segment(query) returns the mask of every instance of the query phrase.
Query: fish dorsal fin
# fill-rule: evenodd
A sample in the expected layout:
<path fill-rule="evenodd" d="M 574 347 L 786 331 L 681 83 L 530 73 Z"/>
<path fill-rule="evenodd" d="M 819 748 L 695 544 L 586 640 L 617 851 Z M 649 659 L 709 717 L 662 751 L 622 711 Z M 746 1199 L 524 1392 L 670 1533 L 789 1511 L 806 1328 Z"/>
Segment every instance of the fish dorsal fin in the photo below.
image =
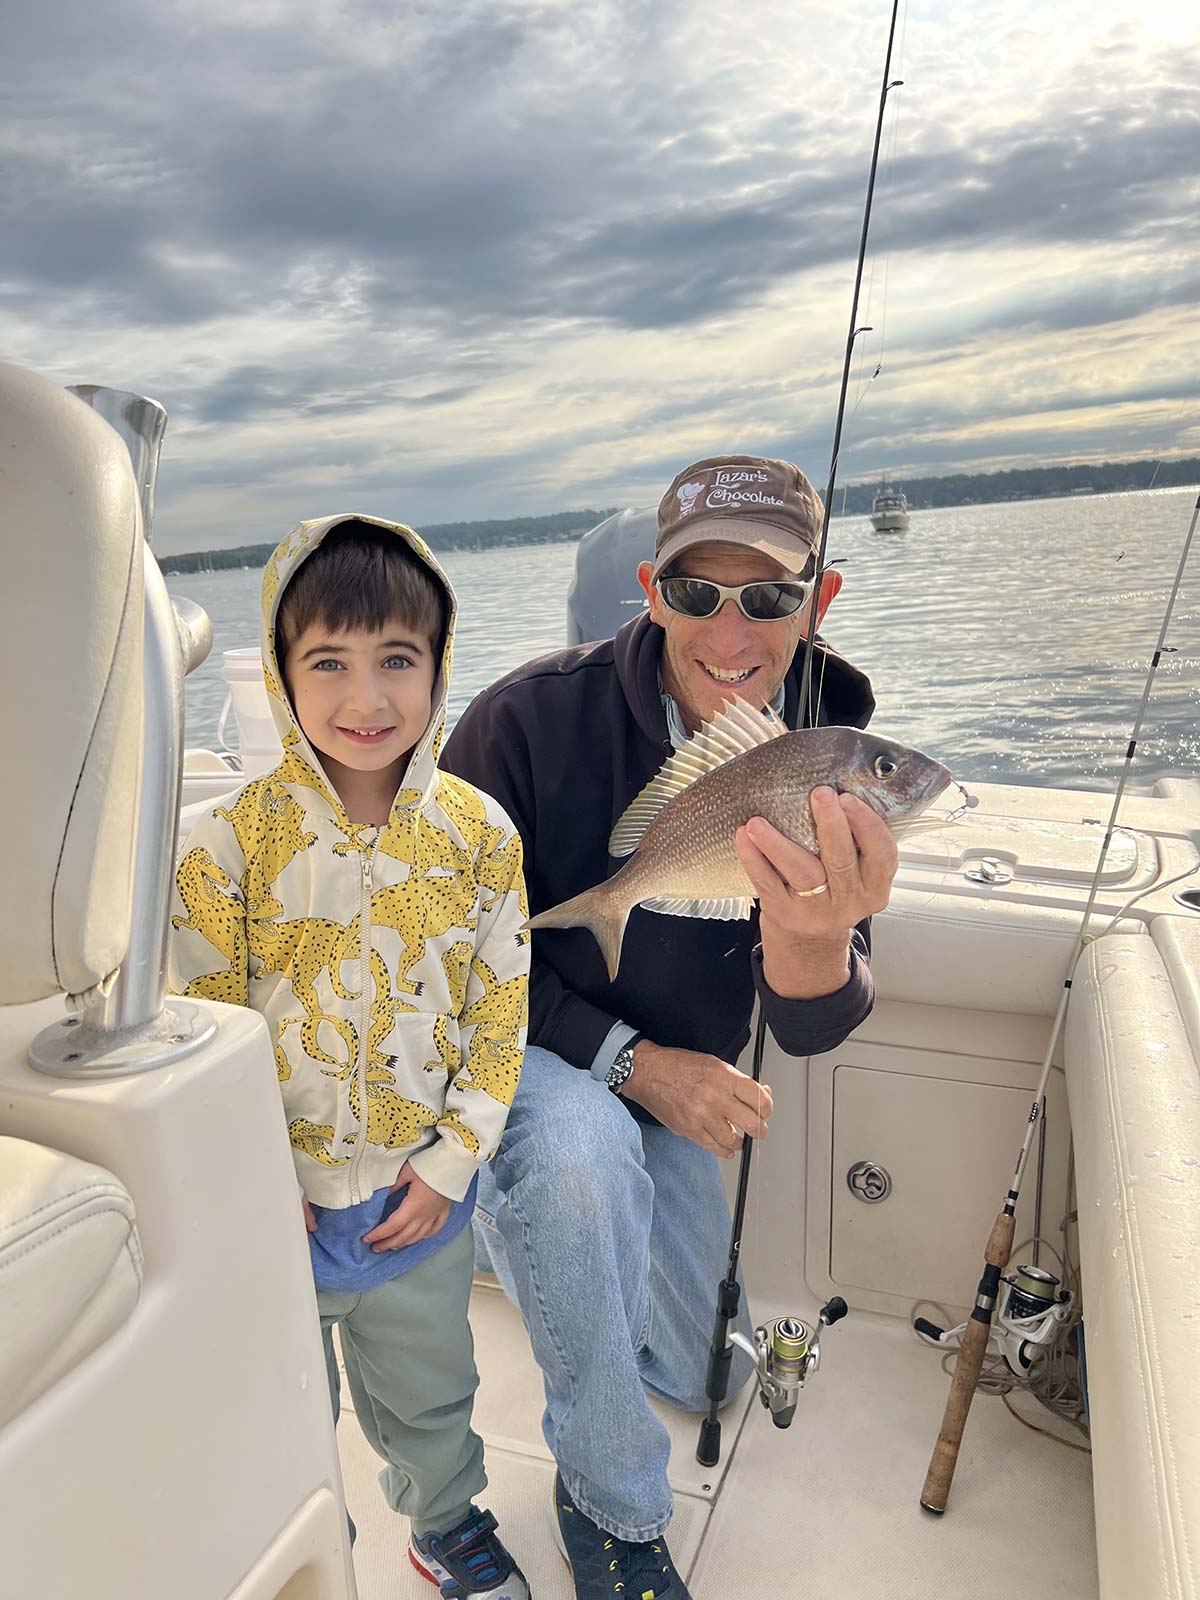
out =
<path fill-rule="evenodd" d="M 642 790 L 618 821 L 609 840 L 609 854 L 615 858 L 635 852 L 648 826 L 672 799 L 705 775 L 739 756 L 788 732 L 782 720 L 770 708 L 758 712 L 736 697 L 669 758 L 655 778 Z"/>

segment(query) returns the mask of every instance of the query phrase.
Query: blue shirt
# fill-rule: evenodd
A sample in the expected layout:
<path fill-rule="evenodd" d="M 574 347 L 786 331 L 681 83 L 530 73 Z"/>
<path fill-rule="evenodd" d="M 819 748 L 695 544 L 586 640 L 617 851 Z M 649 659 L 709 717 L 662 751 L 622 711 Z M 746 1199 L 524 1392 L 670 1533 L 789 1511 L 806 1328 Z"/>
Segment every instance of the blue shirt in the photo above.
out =
<path fill-rule="evenodd" d="M 375 1252 L 362 1236 L 392 1215 L 408 1192 L 408 1185 L 394 1192 L 381 1187 L 367 1199 L 350 1208 L 335 1209 L 309 1203 L 318 1225 L 316 1232 L 309 1234 L 310 1252 L 316 1288 L 321 1291 L 358 1294 L 395 1278 L 450 1243 L 468 1225 L 474 1208 L 477 1185 L 477 1174 L 462 1201 L 452 1203 L 447 1223 L 434 1235 L 402 1248 Z"/>

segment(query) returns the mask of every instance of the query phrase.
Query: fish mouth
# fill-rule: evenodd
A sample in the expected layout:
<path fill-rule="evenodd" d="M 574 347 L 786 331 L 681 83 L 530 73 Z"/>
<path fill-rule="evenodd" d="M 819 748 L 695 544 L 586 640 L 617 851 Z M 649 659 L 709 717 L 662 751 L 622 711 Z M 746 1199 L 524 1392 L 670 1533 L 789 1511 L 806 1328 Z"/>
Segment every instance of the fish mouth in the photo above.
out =
<path fill-rule="evenodd" d="M 931 763 L 932 769 L 916 788 L 906 793 L 883 793 L 867 788 L 852 791 L 878 814 L 893 832 L 905 831 L 910 827 L 940 824 L 945 818 L 923 818 L 922 814 L 954 782 L 951 770 L 937 763 Z"/>
<path fill-rule="evenodd" d="M 975 802 L 973 798 L 947 816 L 941 813 L 930 814 L 928 809 L 955 781 L 950 770 L 939 765 L 936 771 L 930 775 L 922 791 L 905 809 L 885 818 L 892 833 L 898 838 L 905 838 L 910 835 L 942 829 L 951 823 Z M 959 788 L 965 796 L 966 792 L 959 783 Z"/>

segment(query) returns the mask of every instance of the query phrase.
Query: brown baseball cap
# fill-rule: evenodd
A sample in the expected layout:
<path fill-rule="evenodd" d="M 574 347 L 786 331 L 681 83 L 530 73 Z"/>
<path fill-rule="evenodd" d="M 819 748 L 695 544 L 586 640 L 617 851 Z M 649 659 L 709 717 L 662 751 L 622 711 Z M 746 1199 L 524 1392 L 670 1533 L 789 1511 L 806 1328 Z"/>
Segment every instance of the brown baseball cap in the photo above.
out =
<path fill-rule="evenodd" d="M 787 461 L 743 455 L 729 455 L 702 459 L 678 474 L 659 505 L 653 581 L 685 550 L 701 543 L 716 542 L 744 545 L 768 555 L 790 572 L 800 573 L 819 543 L 823 516 L 822 501 L 803 472 Z"/>

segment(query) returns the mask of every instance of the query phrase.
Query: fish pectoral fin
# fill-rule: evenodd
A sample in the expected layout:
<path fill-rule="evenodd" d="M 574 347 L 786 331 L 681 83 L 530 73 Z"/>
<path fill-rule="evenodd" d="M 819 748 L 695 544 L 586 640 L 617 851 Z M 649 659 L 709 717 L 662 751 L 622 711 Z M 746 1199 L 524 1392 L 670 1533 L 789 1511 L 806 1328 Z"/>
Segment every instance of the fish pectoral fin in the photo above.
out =
<path fill-rule="evenodd" d="M 609 839 L 609 852 L 612 857 L 626 856 L 636 850 L 648 826 L 672 799 L 710 772 L 732 760 L 789 732 L 785 724 L 771 710 L 756 711 L 736 696 L 667 761 L 653 780 L 643 789 L 619 819 Z"/>
<path fill-rule="evenodd" d="M 751 914 L 753 903 L 751 898 L 728 898 L 717 900 L 656 899 L 640 902 L 644 909 L 663 914 L 707 919 L 730 920 L 747 920 Z"/>

